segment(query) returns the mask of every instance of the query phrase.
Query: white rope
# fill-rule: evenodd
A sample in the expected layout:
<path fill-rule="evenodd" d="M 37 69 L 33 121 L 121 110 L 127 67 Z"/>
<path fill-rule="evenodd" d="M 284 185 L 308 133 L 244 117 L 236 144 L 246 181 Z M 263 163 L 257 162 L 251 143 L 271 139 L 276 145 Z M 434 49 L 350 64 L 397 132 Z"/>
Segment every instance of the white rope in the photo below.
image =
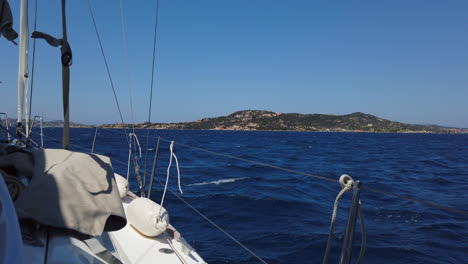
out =
<path fill-rule="evenodd" d="M 132 154 L 132 144 L 133 140 L 136 144 L 133 147 L 138 146 L 140 159 L 142 155 L 141 148 L 137 135 L 134 133 L 129 133 L 129 151 L 127 167 L 127 181 L 129 180 L 130 170 L 131 158 Z"/>
<path fill-rule="evenodd" d="M 170 169 L 172 164 L 172 160 L 173 158 L 175 159 L 178 176 L 178 185 L 180 193 L 183 194 L 183 192 L 181 188 L 180 179 L 180 171 L 177 157 L 176 156 L 173 151 L 174 141 L 171 141 L 169 148 L 170 150 L 170 158 L 169 163 L 167 168 L 167 172 L 166 181 L 162 197 L 160 205 L 160 209 L 158 215 L 158 220 L 160 219 L 161 213 L 163 206 L 164 201 L 167 189 L 168 189 L 168 182 L 170 174 Z"/>
<path fill-rule="evenodd" d="M 169 192 L 204 219 L 214 227 L 224 234 L 230 239 L 244 249 L 261 262 L 265 264 L 268 263 L 265 261 L 246 246 L 227 232 L 205 215 L 176 193 L 174 191 L 170 190 L 169 191 Z M 92 150 L 89 148 L 74 144 L 69 145 L 73 146 L 87 150 L 88 152 Z M 62 142 L 61 141 L 55 138 L 48 136 L 45 135 L 45 137 L 58 142 Z M 114 162 L 119 163 L 123 165 L 125 164 L 125 162 L 120 160 L 115 159 Z M 157 179 L 155 180 L 163 187 L 163 183 Z M 100 154 L 103 155 L 105 154 Z"/>
<path fill-rule="evenodd" d="M 323 261 L 322 264 L 327 264 L 333 238 L 337 212 L 340 199 L 341 199 L 344 193 L 350 191 L 354 183 L 353 179 L 348 175 L 344 174 L 340 177 L 339 181 L 340 185 L 341 185 L 342 189 L 338 194 L 335 200 L 333 210 L 330 227 L 330 230 L 326 249 Z"/>

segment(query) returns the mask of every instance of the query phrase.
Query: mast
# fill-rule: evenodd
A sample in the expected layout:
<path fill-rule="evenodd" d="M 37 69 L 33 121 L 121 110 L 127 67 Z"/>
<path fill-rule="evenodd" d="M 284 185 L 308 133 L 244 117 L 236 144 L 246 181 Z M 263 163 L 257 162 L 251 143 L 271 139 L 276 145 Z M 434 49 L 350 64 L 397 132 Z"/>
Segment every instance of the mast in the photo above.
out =
<path fill-rule="evenodd" d="M 18 84 L 18 105 L 17 128 L 17 134 L 18 138 L 22 138 L 22 133 L 23 127 L 22 123 L 23 119 L 23 112 L 25 99 L 25 91 L 27 80 L 28 75 L 27 71 L 28 61 L 28 47 L 29 41 L 28 37 L 29 32 L 28 25 L 28 0 L 21 0 L 20 15 L 20 38 L 19 43 L 20 47 L 19 58 Z M 27 127 L 28 125 L 26 121 Z"/>
<path fill-rule="evenodd" d="M 61 0 L 62 8 L 62 23 L 63 37 L 60 39 L 54 37 L 48 34 L 42 32 L 36 31 L 33 32 L 31 37 L 35 39 L 38 38 L 43 39 L 50 45 L 54 47 L 60 47 L 61 52 L 62 74 L 62 81 L 63 103 L 63 113 L 64 117 L 63 136 L 62 141 L 63 149 L 69 149 L 69 99 L 70 77 L 70 67 L 72 63 L 72 53 L 71 48 L 67 40 L 66 17 L 66 0 Z"/>
<path fill-rule="evenodd" d="M 69 99 L 70 77 L 70 68 L 72 56 L 70 47 L 67 40 L 66 15 L 66 0 L 62 0 L 62 24 L 63 34 L 62 45 L 61 49 L 62 55 L 61 59 L 62 61 L 62 75 L 63 97 L 63 111 L 64 117 L 63 136 L 62 141 L 64 150 L 69 148 Z"/>

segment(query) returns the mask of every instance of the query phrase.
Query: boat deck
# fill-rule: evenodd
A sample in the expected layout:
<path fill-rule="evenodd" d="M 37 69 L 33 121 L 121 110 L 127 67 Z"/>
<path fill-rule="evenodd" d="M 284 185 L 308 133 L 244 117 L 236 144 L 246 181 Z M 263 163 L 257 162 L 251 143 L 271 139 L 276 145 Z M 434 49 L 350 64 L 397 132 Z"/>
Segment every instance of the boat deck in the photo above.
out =
<path fill-rule="evenodd" d="M 146 237 L 133 228 L 129 223 L 123 229 L 112 232 L 105 232 L 102 236 L 94 238 L 105 251 L 103 252 L 96 251 L 96 248 L 88 246 L 89 241 L 81 239 L 72 233 L 67 231 L 49 228 L 49 230 L 43 229 L 36 232 L 37 239 L 35 243 L 24 243 L 23 248 L 23 262 L 28 264 L 41 263 L 47 263 L 51 264 L 62 263 L 78 264 L 79 263 L 120 263 L 117 261 L 109 261 L 109 255 L 111 254 L 125 264 L 135 263 L 144 264 L 148 263 L 187 264 L 202 264 L 207 263 L 185 241 L 175 229 L 171 225 L 164 233 L 159 236 L 154 238 Z M 131 196 L 127 196 L 122 202 L 125 212 L 131 200 Z"/>

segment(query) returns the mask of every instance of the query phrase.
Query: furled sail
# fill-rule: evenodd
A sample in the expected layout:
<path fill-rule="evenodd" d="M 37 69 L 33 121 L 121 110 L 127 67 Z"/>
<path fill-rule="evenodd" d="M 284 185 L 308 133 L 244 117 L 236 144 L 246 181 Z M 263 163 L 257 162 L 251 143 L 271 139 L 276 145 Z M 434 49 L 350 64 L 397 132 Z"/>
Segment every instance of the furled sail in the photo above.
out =
<path fill-rule="evenodd" d="M 29 30 L 28 25 L 28 0 L 21 0 L 20 17 L 20 45 L 19 60 L 18 83 L 18 109 L 17 128 L 18 130 L 22 129 L 23 112 L 25 99 L 26 95 L 25 94 L 26 87 L 28 74 L 27 70 L 28 68 L 28 50 L 29 38 L 28 34 Z M 18 136 L 22 135 L 18 132 Z"/>

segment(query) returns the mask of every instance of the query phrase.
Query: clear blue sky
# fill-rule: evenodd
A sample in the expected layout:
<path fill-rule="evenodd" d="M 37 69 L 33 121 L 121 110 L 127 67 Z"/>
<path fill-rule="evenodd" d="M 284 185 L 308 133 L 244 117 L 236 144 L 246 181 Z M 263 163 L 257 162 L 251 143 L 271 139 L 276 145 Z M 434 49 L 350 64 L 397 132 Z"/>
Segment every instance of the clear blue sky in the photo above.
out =
<path fill-rule="evenodd" d="M 153 121 L 164 122 L 190 121 L 206 117 L 225 115 L 237 110 L 258 109 L 282 112 L 346 114 L 358 111 L 372 114 L 392 120 L 413 123 L 432 123 L 449 126 L 468 127 L 468 1 L 393 0 L 389 1 L 337 1 L 207 0 L 191 1 L 161 0 L 158 39 L 156 81 L 154 93 Z M 74 54 L 71 70 L 71 120 L 91 124 L 119 122 L 118 115 L 85 0 L 77 1 L 68 1 L 69 38 Z M 125 0 L 125 10 L 136 122 L 147 120 L 155 1 Z M 93 6 L 126 122 L 130 121 L 127 78 L 120 21 L 119 1 L 93 0 Z M 36 72 L 33 112 L 54 119 L 61 119 L 61 67 L 59 61 L 59 49 L 50 47 L 42 41 L 37 43 Z M 0 80 L 1 98 L 0 110 L 16 117 L 17 48 L 1 38 Z M 39 0 L 38 30 L 61 36 L 60 0 Z M 11 4 L 16 19 L 15 28 L 19 29 L 19 1 L 13 0 Z M 32 17 L 34 1 L 30 1 L 30 12 Z"/>

